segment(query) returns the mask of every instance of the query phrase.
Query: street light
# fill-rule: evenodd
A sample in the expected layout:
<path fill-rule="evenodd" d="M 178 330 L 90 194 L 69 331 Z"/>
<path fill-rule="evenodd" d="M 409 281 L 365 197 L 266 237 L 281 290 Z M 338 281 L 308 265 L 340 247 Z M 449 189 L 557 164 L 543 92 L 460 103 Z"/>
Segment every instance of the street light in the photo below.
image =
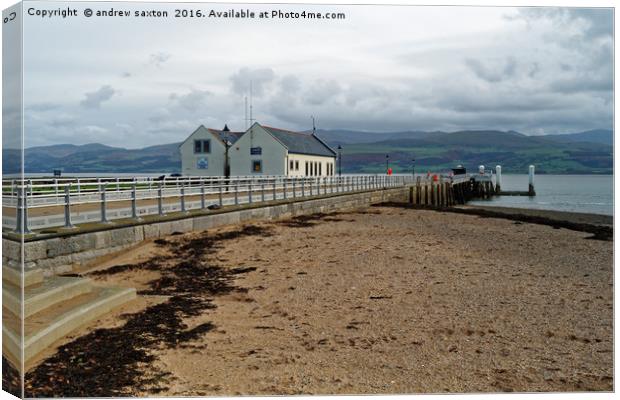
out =
<path fill-rule="evenodd" d="M 338 146 L 338 175 L 341 176 L 342 172 L 342 148 L 340 144 Z"/>
<path fill-rule="evenodd" d="M 389 169 L 389 154 L 386 154 L 386 173 L 388 173 Z"/>
<path fill-rule="evenodd" d="M 412 175 L 415 179 L 415 159 L 412 159 Z"/>

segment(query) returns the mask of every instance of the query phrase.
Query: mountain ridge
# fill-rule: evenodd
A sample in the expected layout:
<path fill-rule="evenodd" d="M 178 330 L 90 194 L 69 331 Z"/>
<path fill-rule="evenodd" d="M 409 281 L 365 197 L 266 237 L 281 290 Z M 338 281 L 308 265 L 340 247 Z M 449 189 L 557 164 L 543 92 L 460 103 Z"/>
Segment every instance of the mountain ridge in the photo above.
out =
<path fill-rule="evenodd" d="M 317 135 L 336 150 L 339 144 L 343 149 L 343 169 L 348 173 L 377 173 L 384 172 L 387 153 L 395 173 L 411 171 L 414 157 L 417 168 L 439 170 L 445 170 L 456 164 L 462 164 L 474 169 L 479 164 L 493 165 L 501 164 L 506 172 L 526 172 L 528 164 L 536 164 L 538 173 L 613 173 L 613 130 L 592 130 L 570 134 L 533 136 L 514 131 L 482 130 L 463 130 L 451 132 L 431 131 L 368 132 L 349 130 L 317 130 Z M 50 174 L 54 169 L 61 169 L 66 173 L 175 173 L 181 170 L 178 142 L 165 144 L 153 145 L 139 149 L 128 149 L 95 143 L 81 145 L 65 144 L 25 148 L 25 172 Z M 3 149 L 3 173 L 17 173 L 15 166 L 19 164 L 19 150 Z"/>

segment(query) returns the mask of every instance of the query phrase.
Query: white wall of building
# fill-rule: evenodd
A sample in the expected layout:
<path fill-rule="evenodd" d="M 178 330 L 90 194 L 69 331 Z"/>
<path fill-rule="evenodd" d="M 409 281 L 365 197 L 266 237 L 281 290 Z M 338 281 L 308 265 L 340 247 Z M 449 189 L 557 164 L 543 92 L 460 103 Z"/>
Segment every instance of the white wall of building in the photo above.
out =
<path fill-rule="evenodd" d="M 336 158 L 316 155 L 289 153 L 286 147 L 277 139 L 258 124 L 255 124 L 229 148 L 230 173 L 233 176 L 270 175 L 309 176 L 327 176 L 336 174 Z M 203 126 L 199 126 L 180 146 L 182 165 L 182 174 L 190 176 L 224 176 L 225 160 L 225 146 L 218 137 Z M 210 140 L 210 153 L 194 153 L 195 140 Z M 257 172 L 253 170 L 253 161 L 261 161 L 261 171 Z M 251 149 L 260 147 L 262 154 L 252 154 Z M 198 167 L 206 164 L 207 168 Z"/>
<path fill-rule="evenodd" d="M 180 146 L 182 166 L 181 174 L 191 176 L 224 176 L 225 154 L 225 146 L 218 138 L 203 126 L 200 126 L 197 130 L 192 133 Z M 195 140 L 210 140 L 210 152 L 204 154 L 200 153 L 198 154 L 194 152 L 194 144 Z M 205 160 L 207 168 L 199 168 L 199 165 L 205 166 Z"/>
<path fill-rule="evenodd" d="M 288 176 L 328 176 L 335 175 L 336 171 L 336 157 L 329 157 L 314 155 L 306 155 L 304 154 L 288 153 Z M 308 166 L 308 174 L 306 174 L 306 163 Z M 330 164 L 334 168 L 330 169 Z"/>
<path fill-rule="evenodd" d="M 231 175 L 284 175 L 286 172 L 286 165 L 285 165 L 287 150 L 284 145 L 263 129 L 258 124 L 254 124 L 243 136 L 237 140 L 229 150 L 231 166 Z M 262 172 L 254 172 L 252 168 L 254 161 L 260 161 L 262 166 Z M 256 148 L 261 147 L 261 155 L 251 154 L 251 148 Z"/>

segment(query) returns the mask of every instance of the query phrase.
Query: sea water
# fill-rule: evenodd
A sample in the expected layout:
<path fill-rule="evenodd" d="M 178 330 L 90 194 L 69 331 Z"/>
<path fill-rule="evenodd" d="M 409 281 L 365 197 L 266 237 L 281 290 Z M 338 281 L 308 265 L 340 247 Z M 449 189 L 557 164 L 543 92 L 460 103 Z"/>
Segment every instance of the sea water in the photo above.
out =
<path fill-rule="evenodd" d="M 536 196 L 532 197 L 522 196 L 496 196 L 489 200 L 472 201 L 467 204 L 473 205 L 483 205 L 522 208 L 554 210 L 609 215 L 613 215 L 613 175 L 545 175 L 541 174 L 535 176 L 535 188 Z M 502 174 L 502 190 L 510 191 L 514 190 L 527 191 L 528 187 L 528 175 L 520 175 Z"/>

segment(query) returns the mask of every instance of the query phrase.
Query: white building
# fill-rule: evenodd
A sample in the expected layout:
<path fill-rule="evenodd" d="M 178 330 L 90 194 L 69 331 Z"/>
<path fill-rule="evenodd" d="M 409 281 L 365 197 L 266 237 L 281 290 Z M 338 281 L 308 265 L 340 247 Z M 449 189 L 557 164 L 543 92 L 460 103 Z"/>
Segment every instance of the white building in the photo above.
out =
<path fill-rule="evenodd" d="M 179 146 L 182 164 L 182 174 L 193 176 L 226 176 L 226 143 L 230 148 L 243 134 L 243 132 L 231 132 L 226 125 L 223 130 L 208 129 L 201 125 L 183 142 Z"/>
<path fill-rule="evenodd" d="M 255 123 L 245 132 L 232 132 L 225 130 L 221 131 L 200 127 L 180 145 L 183 175 L 225 175 L 224 171 L 226 147 L 223 143 L 229 143 L 228 156 L 231 176 L 257 175 L 318 176 L 335 175 L 336 152 L 314 134 L 290 131 L 269 127 Z M 204 145 L 205 139 L 210 144 Z"/>

